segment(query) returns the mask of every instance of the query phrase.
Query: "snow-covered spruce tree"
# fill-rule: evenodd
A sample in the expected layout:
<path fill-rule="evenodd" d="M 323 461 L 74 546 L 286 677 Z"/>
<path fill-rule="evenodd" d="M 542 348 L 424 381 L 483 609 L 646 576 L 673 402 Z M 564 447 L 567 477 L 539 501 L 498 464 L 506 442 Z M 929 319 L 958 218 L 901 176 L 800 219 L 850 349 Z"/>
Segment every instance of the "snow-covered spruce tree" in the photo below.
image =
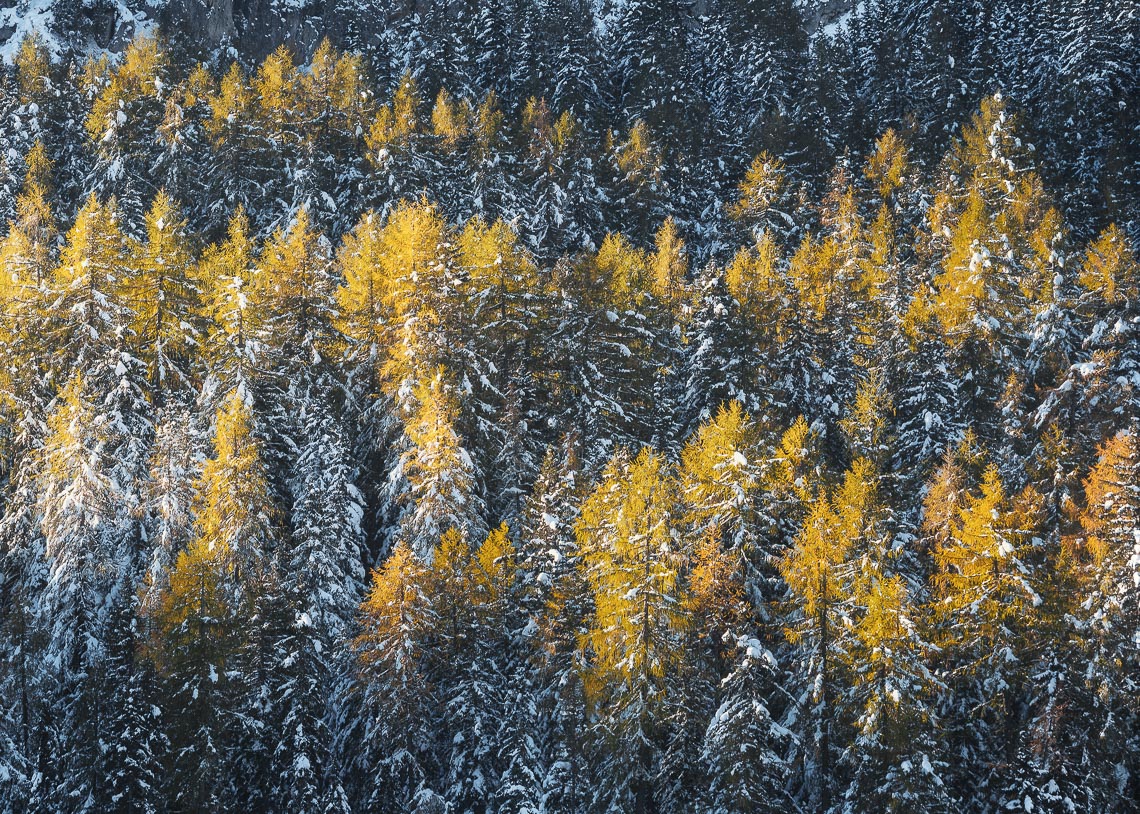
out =
<path fill-rule="evenodd" d="M 270 215 L 266 205 L 266 189 L 262 186 L 265 176 L 274 170 L 269 164 L 269 148 L 265 131 L 255 113 L 255 98 L 249 78 L 235 61 L 218 80 L 217 85 L 205 98 L 211 113 L 203 124 L 210 148 L 206 165 L 206 174 L 210 184 L 211 202 L 207 211 L 218 219 L 225 212 L 240 209 L 257 215 L 259 220 Z"/>
<path fill-rule="evenodd" d="M 398 479 L 406 480 L 408 489 L 401 499 L 403 508 L 396 534 L 397 539 L 407 542 L 422 560 L 430 562 L 440 537 L 449 530 L 455 530 L 465 541 L 478 540 L 484 533 L 483 501 L 478 488 L 477 472 L 468 451 L 463 447 L 455 429 L 457 412 L 453 387 L 441 367 L 433 377 L 425 381 L 416 388 L 412 413 L 405 430 L 410 446 L 401 456 L 397 469 L 390 478 L 394 485 Z"/>
<path fill-rule="evenodd" d="M 517 237 L 502 221 L 490 225 L 474 217 L 458 237 L 457 263 L 463 280 L 458 294 L 463 300 L 459 328 L 463 335 L 459 343 L 466 353 L 461 370 L 472 391 L 460 422 L 465 425 L 464 435 L 472 439 L 472 452 L 476 459 L 489 462 L 488 504 L 494 516 L 511 517 L 518 513 L 523 493 L 536 474 L 539 454 L 530 426 L 540 424 L 538 407 L 543 398 L 533 362 L 542 355 L 538 322 L 543 316 L 537 265 L 517 244 Z"/>
<path fill-rule="evenodd" d="M 193 511 L 195 495 L 195 483 L 200 473 L 208 441 L 202 423 L 190 404 L 183 398 L 169 401 L 155 414 L 154 443 L 150 455 L 148 476 L 143 496 L 146 525 L 146 541 L 149 546 L 148 560 L 139 596 L 142 605 L 138 612 L 145 617 L 149 603 L 157 598 L 165 586 L 179 554 L 193 538 Z"/>
<path fill-rule="evenodd" d="M 100 742 L 110 742 L 115 721 L 128 710 L 113 708 L 111 691 L 118 683 L 130 680 L 128 655 L 133 647 L 128 619 L 140 560 L 140 532 L 136 511 L 139 501 L 139 482 L 145 471 L 145 430 L 136 411 L 124 412 L 116 392 L 129 386 L 126 380 L 106 391 L 97 376 L 86 379 L 77 373 L 60 394 L 50 417 L 37 471 L 38 514 L 48 572 L 46 581 L 35 601 L 35 624 L 42 638 L 43 689 L 55 711 L 52 760 L 60 772 L 43 793 L 62 810 L 81 809 L 85 798 L 110 804 L 109 782 L 130 769 L 124 765 L 100 765 Z M 122 703 L 141 703 L 141 698 L 117 696 Z"/>
<path fill-rule="evenodd" d="M 527 144 L 518 172 L 525 190 L 515 204 L 517 211 L 508 214 L 519 223 L 520 234 L 536 257 L 547 260 L 594 246 L 594 242 L 604 231 L 601 209 L 603 194 L 598 183 L 595 157 L 580 115 L 550 106 L 544 98 L 531 96 L 524 107 L 521 122 Z"/>
<path fill-rule="evenodd" d="M 51 755 L 56 728 L 44 713 L 50 711 L 53 676 L 41 669 L 40 655 L 43 651 L 44 631 L 36 622 L 35 607 L 49 577 L 36 503 L 35 449 L 21 453 L 14 463 L 20 464 L 10 485 L 0 528 L 0 598 L 10 610 L 0 621 L 0 691 L 13 701 L 0 719 L 0 740 L 4 747 L 0 761 L 7 781 L 0 788 L 0 811 L 48 812 L 52 804 L 51 796 L 41 793 L 54 781 L 54 773 L 39 772 L 42 757 Z"/>
<path fill-rule="evenodd" d="M 592 603 L 574 531 L 583 488 L 575 439 L 566 437 L 560 445 L 548 447 L 543 464 L 520 517 L 516 591 L 520 608 L 530 616 L 521 634 L 523 646 L 531 649 L 530 693 L 534 696 L 536 724 L 527 731 L 538 751 L 541 797 L 548 811 L 568 812 L 581 810 L 589 793 L 589 778 L 584 747 L 586 720 L 583 677 L 580 667 L 579 639 Z M 517 771 L 525 775 L 531 762 L 529 742 L 515 747 L 511 765 L 520 764 Z"/>
<path fill-rule="evenodd" d="M 708 810 L 717 814 L 736 814 L 746 812 L 782 812 L 789 806 L 786 781 L 789 769 L 785 757 L 790 732 L 774 718 L 772 707 L 779 694 L 776 672 L 777 660 L 757 639 L 741 635 L 736 639 L 731 672 L 721 681 L 720 705 L 711 717 L 704 738 L 702 757 L 707 762 L 710 779 Z"/>
<path fill-rule="evenodd" d="M 682 144 L 695 137 L 699 129 L 699 120 L 693 116 L 695 100 L 691 86 L 692 78 L 688 68 L 689 55 L 687 21 L 692 7 L 688 0 L 635 0 L 612 7 L 607 48 L 611 60 L 612 92 L 625 121 L 643 120 L 656 132 L 668 135 L 673 142 Z"/>
<path fill-rule="evenodd" d="M 274 730 L 269 772 L 273 804 L 295 811 L 327 811 L 339 804 L 344 794 L 330 758 L 338 726 L 343 726 L 342 689 L 336 686 L 348 672 L 345 645 L 361 595 L 364 578 L 361 521 L 363 512 L 360 493 L 355 487 L 343 437 L 326 404 L 327 394 L 311 391 L 301 403 L 297 431 L 297 452 L 291 468 L 289 487 L 292 501 L 288 532 L 278 556 L 279 594 L 273 608 L 275 617 L 271 631 L 270 706 Z"/>
<path fill-rule="evenodd" d="M 210 166 L 213 158 L 207 126 L 212 116 L 209 100 L 217 85 L 215 78 L 202 63 L 195 66 L 165 94 L 163 118 L 156 135 L 160 152 L 151 171 L 155 177 L 155 185 L 186 206 L 186 215 L 192 231 L 202 230 L 212 225 L 211 209 L 215 195 L 210 174 L 201 169 Z"/>

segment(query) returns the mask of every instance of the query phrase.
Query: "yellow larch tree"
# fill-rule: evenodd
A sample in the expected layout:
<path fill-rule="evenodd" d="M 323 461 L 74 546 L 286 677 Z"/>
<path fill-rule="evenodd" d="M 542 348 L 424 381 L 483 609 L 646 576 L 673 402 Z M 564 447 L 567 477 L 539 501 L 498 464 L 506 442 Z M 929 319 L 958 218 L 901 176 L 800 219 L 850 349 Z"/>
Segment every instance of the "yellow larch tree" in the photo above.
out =
<path fill-rule="evenodd" d="M 744 410 L 740 402 L 735 401 L 720 406 L 715 416 L 700 426 L 682 450 L 678 484 L 686 507 L 685 519 L 695 537 L 716 540 L 718 544 L 744 558 L 758 557 L 759 538 L 774 531 L 774 518 L 768 517 L 760 493 L 768 479 L 772 456 L 764 444 L 764 431 Z"/>
<path fill-rule="evenodd" d="M 412 807 L 429 764 L 432 739 L 431 713 L 434 699 L 424 661 L 424 652 L 436 623 L 431 596 L 431 570 L 401 541 L 380 567 L 373 572 L 370 592 L 360 608 L 360 632 L 354 641 L 365 709 L 375 724 L 375 731 L 360 745 L 375 767 L 377 783 L 370 800 L 385 810 L 403 810 Z"/>
<path fill-rule="evenodd" d="M 616 800 L 625 800 L 635 811 L 651 810 L 656 792 L 654 781 L 654 753 L 661 748 L 664 720 L 670 699 L 670 680 L 682 656 L 679 642 L 688 624 L 681 573 L 682 557 L 677 538 L 677 489 L 674 476 L 664 458 L 646 448 L 633 460 L 620 450 L 609 463 L 593 493 L 585 500 L 575 531 L 594 598 L 594 613 L 581 644 L 586 649 L 588 699 L 605 734 L 623 746 L 611 756 L 616 768 L 611 775 L 621 786 L 608 791 Z"/>
<path fill-rule="evenodd" d="M 249 310 L 257 315 L 258 329 L 255 334 L 259 347 L 278 363 L 272 366 L 283 372 L 317 364 L 329 353 L 333 346 L 332 322 L 336 284 L 332 271 L 331 247 L 326 239 L 313 225 L 307 209 L 301 208 L 287 227 L 278 229 L 265 244 L 258 259 L 257 270 L 249 294 Z"/>
<path fill-rule="evenodd" d="M 129 315 L 123 295 L 123 270 L 127 264 L 129 247 L 121 230 L 114 200 L 102 204 L 92 193 L 81 208 L 61 250 L 58 266 L 54 269 L 49 287 L 56 304 L 47 323 L 47 330 L 56 351 L 51 360 L 52 378 L 58 382 L 67 377 L 73 369 L 82 370 L 89 376 L 99 378 L 110 377 L 118 366 Z"/>
<path fill-rule="evenodd" d="M 1103 231 L 1088 246 L 1079 274 L 1080 285 L 1088 295 L 1109 306 L 1117 306 L 1126 302 L 1133 302 L 1140 298 L 1140 265 L 1131 249 L 1129 239 L 1117 225 L 1112 224 Z"/>
<path fill-rule="evenodd" d="M 357 363 L 371 368 L 370 380 L 378 373 L 384 340 L 391 328 L 391 302 L 387 301 L 387 281 L 382 275 L 383 254 L 382 241 L 384 232 L 382 220 L 373 210 L 364 214 L 351 232 L 344 236 L 336 259 L 342 281 L 335 293 L 336 311 L 334 326 L 348 341 L 347 355 Z"/>
<path fill-rule="evenodd" d="M 299 141 L 302 136 L 298 126 L 301 112 L 299 87 L 300 75 L 295 65 L 292 53 L 286 45 L 281 45 L 261 62 L 250 84 L 254 95 L 258 120 L 265 129 L 268 138 L 282 159 L 292 155 L 299 145 Z"/>
<path fill-rule="evenodd" d="M 42 35 L 37 32 L 24 37 L 21 41 L 13 59 L 19 101 L 21 105 L 41 104 L 51 89 L 51 54 Z"/>
<path fill-rule="evenodd" d="M 164 90 L 163 80 L 168 64 L 168 59 L 157 38 L 142 36 L 134 39 L 125 51 L 121 62 L 110 74 L 109 81 L 96 98 L 85 123 L 89 137 L 103 150 L 110 149 L 112 143 L 131 138 L 136 131 L 132 129 L 121 130 L 131 124 L 126 111 L 137 101 L 158 98 Z"/>
<path fill-rule="evenodd" d="M 938 315 L 949 342 L 957 345 L 970 340 L 1008 342 L 1010 337 L 1025 329 L 1029 311 L 1030 273 L 1026 264 L 1033 254 L 1030 238 L 1051 208 L 1039 177 L 1029 168 L 1029 151 L 1020 139 L 1018 117 L 1009 112 L 1004 98 L 999 93 L 982 101 L 981 109 L 963 129 L 947 160 L 948 180 L 936 194 L 928 213 L 929 245 L 940 265 L 934 281 L 937 292 Z"/>
<path fill-rule="evenodd" d="M 51 165 L 42 141 L 37 141 L 25 157 L 25 180 L 16 200 L 16 219 L 8 224 L 8 233 L 0 242 L 0 324 L 0 346 L 9 362 L 0 368 L 0 399 L 9 407 L 20 410 L 47 400 L 40 374 L 44 361 L 40 344 L 43 325 L 48 316 L 49 293 L 47 286 L 55 260 L 55 247 L 58 231 L 49 201 Z"/>
<path fill-rule="evenodd" d="M 333 156 L 340 160 L 347 160 L 358 143 L 363 143 L 360 137 L 371 123 L 373 115 L 372 96 L 366 80 L 363 59 L 359 54 L 338 53 L 326 36 L 312 56 L 308 70 L 301 73 L 298 81 L 304 114 L 310 124 L 302 133 L 302 138 L 308 143 L 318 140 L 327 141 Z"/>
<path fill-rule="evenodd" d="M 393 151 L 405 148 L 420 128 L 418 116 L 421 105 L 417 84 L 413 76 L 406 72 L 399 80 L 391 102 L 380 107 L 370 125 L 366 139 L 366 147 L 370 162 L 378 168 L 385 168 Z"/>
<path fill-rule="evenodd" d="M 923 530 L 932 544 L 935 569 L 932 602 L 935 643 L 941 647 L 951 691 L 973 699 L 976 707 L 945 722 L 949 730 L 969 729 L 971 742 L 984 754 L 1011 754 L 1016 745 L 1018 689 L 1028 670 L 1034 641 L 1028 633 L 1040 627 L 1041 583 L 1033 544 L 1040 527 L 1041 499 L 1031 486 L 1014 496 L 1008 495 L 996 467 L 975 451 L 973 460 L 960 463 L 951 458 L 935 476 L 925 499 Z M 969 471 L 983 467 L 980 477 Z"/>
<path fill-rule="evenodd" d="M 249 306 L 253 282 L 257 276 L 255 246 L 244 210 L 239 207 L 229 221 L 226 239 L 207 248 L 199 261 L 196 273 L 197 284 L 200 291 L 201 320 L 205 325 L 203 355 L 208 372 L 220 380 L 224 387 L 233 388 L 248 380 L 253 357 L 251 344 L 257 336 L 262 315 L 252 313 Z"/>
<path fill-rule="evenodd" d="M 453 152 L 470 131 L 472 112 L 467 100 L 455 101 L 445 88 L 441 88 L 433 107 L 431 115 L 432 133 L 439 141 L 446 153 Z"/>
<path fill-rule="evenodd" d="M 276 528 L 276 511 L 272 501 L 268 469 L 263 458 L 261 443 L 254 433 L 253 413 L 242 391 L 236 389 L 226 396 L 216 415 L 213 457 L 206 461 L 196 487 L 195 516 L 197 539 L 207 552 L 220 551 L 228 573 L 233 577 L 233 588 L 238 596 L 256 596 L 260 590 L 259 579 L 265 567 Z"/>
<path fill-rule="evenodd" d="M 1140 434 L 1134 421 L 1131 426 L 1108 439 L 1100 446 L 1098 459 L 1084 483 L 1085 503 L 1080 519 L 1091 560 L 1089 594 L 1089 614 L 1098 636 L 1098 658 L 1100 669 L 1117 673 L 1135 666 L 1138 660 L 1134 635 L 1140 615 L 1140 590 L 1135 581 L 1135 560 L 1140 531 Z"/>
<path fill-rule="evenodd" d="M 729 207 L 728 214 L 734 219 L 755 232 L 758 238 L 761 233 L 775 229 L 783 223 L 774 217 L 787 218 L 786 214 L 776 209 L 780 204 L 787 185 L 784 161 L 764 151 L 755 156 L 738 187 L 738 199 Z"/>
<path fill-rule="evenodd" d="M 440 334 L 442 301 L 454 283 L 454 249 L 452 233 L 436 206 L 423 202 L 403 202 L 390 213 L 379 241 L 379 265 L 374 278 L 357 277 L 356 286 L 369 279 L 378 279 L 382 286 L 380 300 L 391 317 L 390 329 L 385 330 L 386 357 L 381 362 L 385 393 L 403 403 L 411 393 L 419 379 L 429 377 L 436 366 L 446 359 L 447 346 Z"/>
<path fill-rule="evenodd" d="M 184 220 L 177 204 L 163 191 L 159 191 L 146 217 L 146 238 L 134 245 L 131 272 L 125 283 L 126 297 L 131 307 L 131 340 L 136 355 L 147 368 L 151 390 L 159 404 L 169 389 L 188 385 L 192 378 L 191 364 L 197 348 L 198 329 L 193 323 L 197 307 L 198 293 L 194 277 L 194 263 Z"/>

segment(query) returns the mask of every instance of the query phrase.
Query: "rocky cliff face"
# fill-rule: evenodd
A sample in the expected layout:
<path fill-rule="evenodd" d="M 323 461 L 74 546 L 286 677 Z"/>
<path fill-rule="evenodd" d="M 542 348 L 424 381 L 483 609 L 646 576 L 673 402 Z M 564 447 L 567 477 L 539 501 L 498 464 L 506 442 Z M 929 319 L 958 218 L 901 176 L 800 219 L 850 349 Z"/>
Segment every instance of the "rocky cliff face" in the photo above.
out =
<path fill-rule="evenodd" d="M 320 0 L 118 0 L 0 0 L 0 55 L 9 60 L 24 37 L 35 32 L 44 38 L 56 55 L 66 51 L 118 51 L 137 33 L 157 27 L 169 33 L 177 32 L 178 46 L 223 58 L 240 55 L 251 60 L 260 59 L 283 42 L 294 46 L 301 56 L 307 56 L 324 35 L 340 40 L 351 29 L 366 41 L 383 26 L 384 14 L 378 9 L 368 9 Z"/>
<path fill-rule="evenodd" d="M 339 46 L 360 47 L 377 43 L 390 15 L 402 7 L 419 6 L 418 0 L 0 0 L 0 56 L 9 60 L 23 38 L 34 31 L 46 39 L 55 55 L 65 51 L 119 51 L 137 32 L 159 28 L 168 34 L 176 46 L 198 52 L 194 55 L 224 60 L 239 56 L 252 61 L 261 59 L 282 43 L 288 43 L 302 60 L 310 55 L 323 36 L 330 36 Z M 802 0 L 799 5 L 808 32 L 826 31 L 851 11 L 857 0 Z M 598 1 L 593 5 L 599 13 L 615 3 Z M 703 14 L 704 0 L 694 3 L 694 14 Z"/>

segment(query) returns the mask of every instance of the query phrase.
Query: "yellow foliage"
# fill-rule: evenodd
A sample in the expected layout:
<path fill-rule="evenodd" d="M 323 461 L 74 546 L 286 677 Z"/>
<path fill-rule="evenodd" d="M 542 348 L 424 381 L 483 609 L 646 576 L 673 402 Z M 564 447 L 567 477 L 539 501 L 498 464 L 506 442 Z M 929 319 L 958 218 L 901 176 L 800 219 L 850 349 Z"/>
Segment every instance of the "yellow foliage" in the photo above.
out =
<path fill-rule="evenodd" d="M 638 307 L 649 289 L 648 270 L 648 259 L 645 253 L 630 244 L 626 238 L 619 233 L 609 233 L 605 238 L 594 259 L 594 263 L 603 281 L 611 303 L 620 310 Z"/>
<path fill-rule="evenodd" d="M 366 141 L 366 146 L 373 161 L 378 160 L 381 153 L 389 149 L 404 146 L 413 134 L 419 130 L 418 111 L 421 105 L 415 80 L 407 71 L 401 78 L 394 93 L 391 103 L 381 106 L 370 128 Z"/>
<path fill-rule="evenodd" d="M 415 555 L 406 543 L 399 542 L 380 568 L 373 571 L 370 590 L 360 609 L 360 632 L 353 642 L 365 671 L 381 675 L 394 673 L 414 677 L 416 662 L 420 654 L 417 637 L 427 603 L 423 590 L 430 570 Z"/>
<path fill-rule="evenodd" d="M 224 674 L 224 662 L 236 649 L 241 639 L 242 627 L 239 617 L 240 607 L 236 605 L 228 583 L 230 555 L 224 544 L 210 545 L 199 537 L 178 555 L 167 584 L 143 610 L 150 634 L 143 644 L 143 653 L 163 676 L 178 675 L 184 671 L 205 672 L 212 667 L 218 675 Z"/>
<path fill-rule="evenodd" d="M 597 487 L 583 505 L 575 532 L 587 569 L 587 576 L 595 601 L 594 617 L 582 641 L 591 656 L 588 686 L 592 693 L 637 691 L 644 702 L 651 705 L 660 698 L 662 677 L 682 658 L 675 638 L 688 624 L 679 577 L 680 557 L 675 547 L 672 514 L 676 499 L 676 485 L 664 459 L 646 448 L 630 463 L 621 452 L 608 465 Z"/>
<path fill-rule="evenodd" d="M 933 579 L 938 596 L 937 612 L 940 618 L 962 624 L 976 635 L 991 641 L 1000 636 L 999 627 L 1012 619 L 1026 624 L 1039 601 L 1020 561 L 1035 531 L 1041 499 L 1028 489 L 1014 501 L 1009 501 L 996 468 L 991 465 L 986 468 L 978 491 L 965 494 L 956 500 L 952 511 L 941 511 L 939 517 L 926 517 L 927 528 L 940 520 L 948 525 L 939 535 L 933 552 L 937 571 Z M 926 498 L 928 507 L 937 498 L 933 488 Z M 958 638 L 961 633 L 951 629 L 947 634 Z"/>
<path fill-rule="evenodd" d="M 439 139 L 447 151 L 453 151 L 470 130 L 471 111 L 466 100 L 459 102 L 454 101 L 446 89 L 441 89 L 437 97 L 431 116 L 433 134 Z"/>
<path fill-rule="evenodd" d="M 684 242 L 678 234 L 674 220 L 670 217 L 666 219 L 656 235 L 655 252 L 648 258 L 651 289 L 654 297 L 672 311 L 678 307 L 684 298 L 684 289 L 688 268 L 688 260 Z"/>
<path fill-rule="evenodd" d="M 739 250 L 725 271 L 725 281 L 730 294 L 740 303 L 746 314 L 754 318 L 760 314 L 784 310 L 787 303 L 786 285 L 779 267 L 781 257 L 779 247 L 766 230 L 759 237 L 754 247 Z M 779 327 L 770 319 L 765 319 L 760 322 L 777 332 Z"/>
<path fill-rule="evenodd" d="M 499 601 L 509 587 L 515 571 L 514 548 L 510 540 L 508 525 L 504 522 L 498 527 L 492 530 L 477 551 L 475 558 L 475 579 L 476 601 L 487 604 Z"/>
<path fill-rule="evenodd" d="M 102 205 L 93 193 L 86 200 L 69 232 L 60 257 L 60 262 L 53 274 L 52 286 L 58 293 L 83 289 L 105 291 L 110 281 L 119 281 L 127 252 L 125 239 L 120 229 L 113 201 Z M 94 320 L 95 313 L 77 315 L 87 321 Z"/>
<path fill-rule="evenodd" d="M 842 262 L 839 243 L 832 239 L 817 240 L 808 234 L 804 239 L 789 263 L 788 277 L 796 291 L 798 300 L 815 319 L 822 319 L 828 312 L 840 292 Z"/>
<path fill-rule="evenodd" d="M 115 132 L 120 125 L 128 120 L 124 111 L 125 107 L 138 99 L 155 98 L 161 95 L 163 88 L 161 79 L 165 74 L 168 60 L 156 38 L 141 36 L 135 38 L 128 47 L 119 66 L 111 73 L 109 81 L 96 97 L 85 125 L 90 138 L 97 143 L 102 143 L 106 136 Z"/>
<path fill-rule="evenodd" d="M 275 335 L 274 340 L 295 351 L 311 339 L 324 333 L 323 312 L 334 294 L 333 281 L 330 271 L 331 259 L 327 242 L 313 225 L 307 210 L 303 208 L 298 211 L 288 229 L 278 229 L 263 247 L 250 295 L 250 313 L 266 324 L 273 322 L 275 332 L 283 322 L 292 328 L 292 336 Z"/>
<path fill-rule="evenodd" d="M 45 281 L 50 265 L 52 248 L 56 234 L 56 225 L 49 201 L 51 164 L 42 141 L 37 140 L 25 157 L 26 172 L 23 185 L 16 199 L 16 221 L 9 226 L 9 233 L 0 246 L 0 267 L 5 269 L 3 284 L 20 287 L 37 286 Z"/>
<path fill-rule="evenodd" d="M 747 619 L 749 608 L 740 572 L 740 557 L 723 549 L 717 534 L 710 531 L 699 538 L 695 548 L 690 557 L 690 566 L 688 570 L 688 583 L 684 601 L 690 618 L 704 629 L 722 633 L 732 630 Z"/>
<path fill-rule="evenodd" d="M 685 446 L 681 454 L 680 489 L 687 505 L 686 522 L 699 533 L 717 536 L 728 533 L 738 534 L 754 519 L 750 517 L 752 500 L 762 484 L 763 473 L 759 431 L 738 400 L 720 407 L 714 417 L 702 425 Z"/>
<path fill-rule="evenodd" d="M 289 47 L 281 45 L 261 63 L 252 81 L 252 87 L 258 109 L 258 118 L 265 123 L 272 138 L 280 143 L 284 141 L 287 129 L 298 116 L 298 91 L 299 77 Z"/>
<path fill-rule="evenodd" d="M 1080 518 L 1082 526 L 1087 535 L 1087 547 L 1098 565 L 1114 549 L 1125 552 L 1131 551 L 1135 541 L 1131 539 L 1137 519 L 1140 515 L 1140 483 L 1136 480 L 1140 472 L 1140 446 L 1134 431 L 1122 431 L 1103 442 L 1098 451 L 1098 459 L 1084 483 L 1086 507 Z"/>
<path fill-rule="evenodd" d="M 186 224 L 177 206 L 164 191 L 160 190 L 146 216 L 146 239 L 135 247 L 134 273 L 128 276 L 124 287 L 132 309 L 131 331 L 139 349 L 139 357 L 151 370 L 153 383 L 157 388 L 172 371 L 164 369 L 162 359 L 169 358 L 188 362 L 193 350 L 193 337 L 189 325 L 197 294 L 191 275 L 192 260 L 185 232 Z"/>
<path fill-rule="evenodd" d="M 550 111 L 545 99 L 532 97 L 528 98 L 524 106 L 521 119 L 521 128 L 529 143 L 529 152 L 532 158 L 538 158 L 544 156 L 551 150 L 553 139 L 553 125 Z"/>
<path fill-rule="evenodd" d="M 239 207 L 229 221 L 226 240 L 207 249 L 199 263 L 197 275 L 202 293 L 202 306 L 209 323 L 206 359 L 216 368 L 244 358 L 249 330 L 247 311 L 249 293 L 255 276 L 254 261 L 254 245 L 250 233 L 250 226 L 243 209 Z"/>
<path fill-rule="evenodd" d="M 887 202 L 901 187 L 910 169 L 908 147 L 894 129 L 888 129 L 876 142 L 875 149 L 868 160 L 864 172 L 868 180 L 872 182 L 881 201 Z"/>
<path fill-rule="evenodd" d="M 200 102 L 208 102 L 215 90 L 216 83 L 213 75 L 203 63 L 197 63 L 191 70 L 182 87 L 182 105 L 187 108 L 193 107 Z"/>
<path fill-rule="evenodd" d="M 343 281 L 336 293 L 337 311 L 336 327 L 341 333 L 364 346 L 369 356 L 374 358 L 379 352 L 382 328 L 389 317 L 383 298 L 385 281 L 381 276 L 383 231 L 380 220 L 373 211 L 366 212 L 351 232 L 345 236 L 338 254 L 338 263 Z"/>
<path fill-rule="evenodd" d="M 554 126 L 553 139 L 556 154 L 562 154 L 569 150 L 576 140 L 580 137 L 582 130 L 581 122 L 569 111 L 564 111 L 559 117 Z"/>
<path fill-rule="evenodd" d="M 786 186 L 786 168 L 783 161 L 764 150 L 754 158 L 739 187 L 739 200 L 728 209 L 730 217 L 746 223 L 762 223 L 778 201 Z"/>
<path fill-rule="evenodd" d="M 322 121 L 324 128 L 331 128 L 343 135 L 354 136 L 363 134 L 367 123 L 372 119 L 371 93 L 366 82 L 363 59 L 359 54 L 337 53 L 326 36 L 321 42 L 311 60 L 309 69 L 301 74 L 299 80 L 300 92 L 310 117 Z M 314 127 L 304 131 L 303 135 L 310 141 L 316 138 L 320 132 Z"/>
<path fill-rule="evenodd" d="M 457 240 L 457 264 L 466 272 L 468 283 L 477 293 L 491 288 L 499 292 L 501 304 L 506 293 L 521 294 L 534 291 L 537 286 L 537 268 L 533 261 L 518 243 L 517 236 L 511 227 L 501 221 L 497 221 L 489 226 L 478 216 L 468 221 Z"/>
<path fill-rule="evenodd" d="M 500 141 L 503 126 L 504 118 L 497 95 L 492 89 L 487 94 L 473 117 L 472 130 L 479 153 L 485 158 L 489 157 Z"/>
<path fill-rule="evenodd" d="M 205 550 L 222 558 L 228 571 L 232 571 L 237 581 L 255 589 L 267 543 L 271 537 L 274 518 L 267 472 L 261 455 L 260 444 L 253 432 L 253 416 L 241 392 L 234 390 L 226 397 L 216 415 L 214 444 L 215 456 L 206 461 L 196 485 L 195 523 L 198 540 Z"/>
<path fill-rule="evenodd" d="M 626 179 L 636 184 L 658 182 L 661 176 L 661 157 L 659 151 L 652 142 L 645 122 L 639 119 L 632 126 L 625 141 L 615 149 L 617 165 Z"/>
<path fill-rule="evenodd" d="M 14 58 L 14 65 L 20 104 L 27 105 L 41 99 L 50 89 L 50 54 L 43 38 L 37 31 L 23 38 Z"/>
<path fill-rule="evenodd" d="M 886 379 L 881 369 L 875 368 L 859 384 L 854 403 L 850 406 L 847 416 L 839 423 L 855 454 L 873 461 L 880 467 L 884 466 L 890 449 L 888 432 L 893 411 L 891 396 L 887 389 Z"/>
<path fill-rule="evenodd" d="M 814 619 L 847 596 L 848 587 L 838 570 L 846 561 L 852 542 L 843 532 L 843 524 L 830 500 L 822 499 L 814 503 L 792 549 L 779 560 L 779 570 L 790 591 L 795 595 L 807 619 Z M 787 634 L 792 641 L 798 641 L 801 632 L 788 629 Z"/>
<path fill-rule="evenodd" d="M 849 601 L 854 596 L 856 576 L 852 555 L 861 552 L 865 557 L 877 555 L 882 547 L 880 524 L 882 510 L 878 502 L 877 477 L 873 465 L 865 459 L 856 458 L 841 485 L 815 499 L 793 545 L 778 562 L 779 570 L 794 598 L 795 606 L 804 614 L 800 624 L 788 627 L 784 634 L 793 642 L 799 642 L 806 634 L 816 637 L 821 645 L 829 635 L 828 631 L 835 623 L 831 618 L 841 604 Z"/>
<path fill-rule="evenodd" d="M 1101 233 L 1088 247 L 1080 270 L 1079 281 L 1082 287 L 1110 305 L 1116 305 L 1126 302 L 1135 302 L 1140 296 L 1140 265 L 1131 248 L 1129 238 L 1113 223 Z"/>
<path fill-rule="evenodd" d="M 776 452 L 771 482 L 772 488 L 791 493 L 801 501 L 806 503 L 814 496 L 817 486 L 812 479 L 813 471 L 818 452 L 818 434 L 809 427 L 805 418 L 801 415 L 782 436 Z"/>
<path fill-rule="evenodd" d="M 391 315 L 391 333 L 386 336 L 387 357 L 382 363 L 382 370 L 390 396 L 416 381 L 420 372 L 431 370 L 441 359 L 430 343 L 439 319 L 434 303 L 445 289 L 454 264 L 451 232 L 435 205 L 424 202 L 415 203 L 403 201 L 391 212 L 380 235 L 376 253 L 377 265 L 372 273 L 355 277 L 353 293 L 340 295 L 360 302 L 367 294 L 355 286 L 377 285 L 384 315 Z"/>
<path fill-rule="evenodd" d="M 208 95 L 207 100 L 211 109 L 211 117 L 205 121 L 205 129 L 215 148 L 235 137 L 232 132 L 236 122 L 246 119 L 252 114 L 254 103 L 254 95 L 236 61 L 222 79 L 217 92 Z M 242 146 L 235 143 L 233 147 Z"/>

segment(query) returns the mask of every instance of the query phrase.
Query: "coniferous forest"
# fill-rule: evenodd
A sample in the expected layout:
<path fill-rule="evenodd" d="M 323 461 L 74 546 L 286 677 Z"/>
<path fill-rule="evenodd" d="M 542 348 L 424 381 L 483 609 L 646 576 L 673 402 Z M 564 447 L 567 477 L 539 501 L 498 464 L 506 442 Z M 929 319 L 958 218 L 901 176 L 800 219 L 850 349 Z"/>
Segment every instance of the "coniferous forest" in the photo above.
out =
<path fill-rule="evenodd" d="M 868 0 L 855 5 L 787 0 L 419 0 L 412 2 L 151 3 L 129 26 L 130 5 L 22 0 L 0 19 L 0 429 L 0 813 L 250 814 L 795 814 L 1133 812 L 1140 803 L 1140 6 L 1135 0 Z"/>

